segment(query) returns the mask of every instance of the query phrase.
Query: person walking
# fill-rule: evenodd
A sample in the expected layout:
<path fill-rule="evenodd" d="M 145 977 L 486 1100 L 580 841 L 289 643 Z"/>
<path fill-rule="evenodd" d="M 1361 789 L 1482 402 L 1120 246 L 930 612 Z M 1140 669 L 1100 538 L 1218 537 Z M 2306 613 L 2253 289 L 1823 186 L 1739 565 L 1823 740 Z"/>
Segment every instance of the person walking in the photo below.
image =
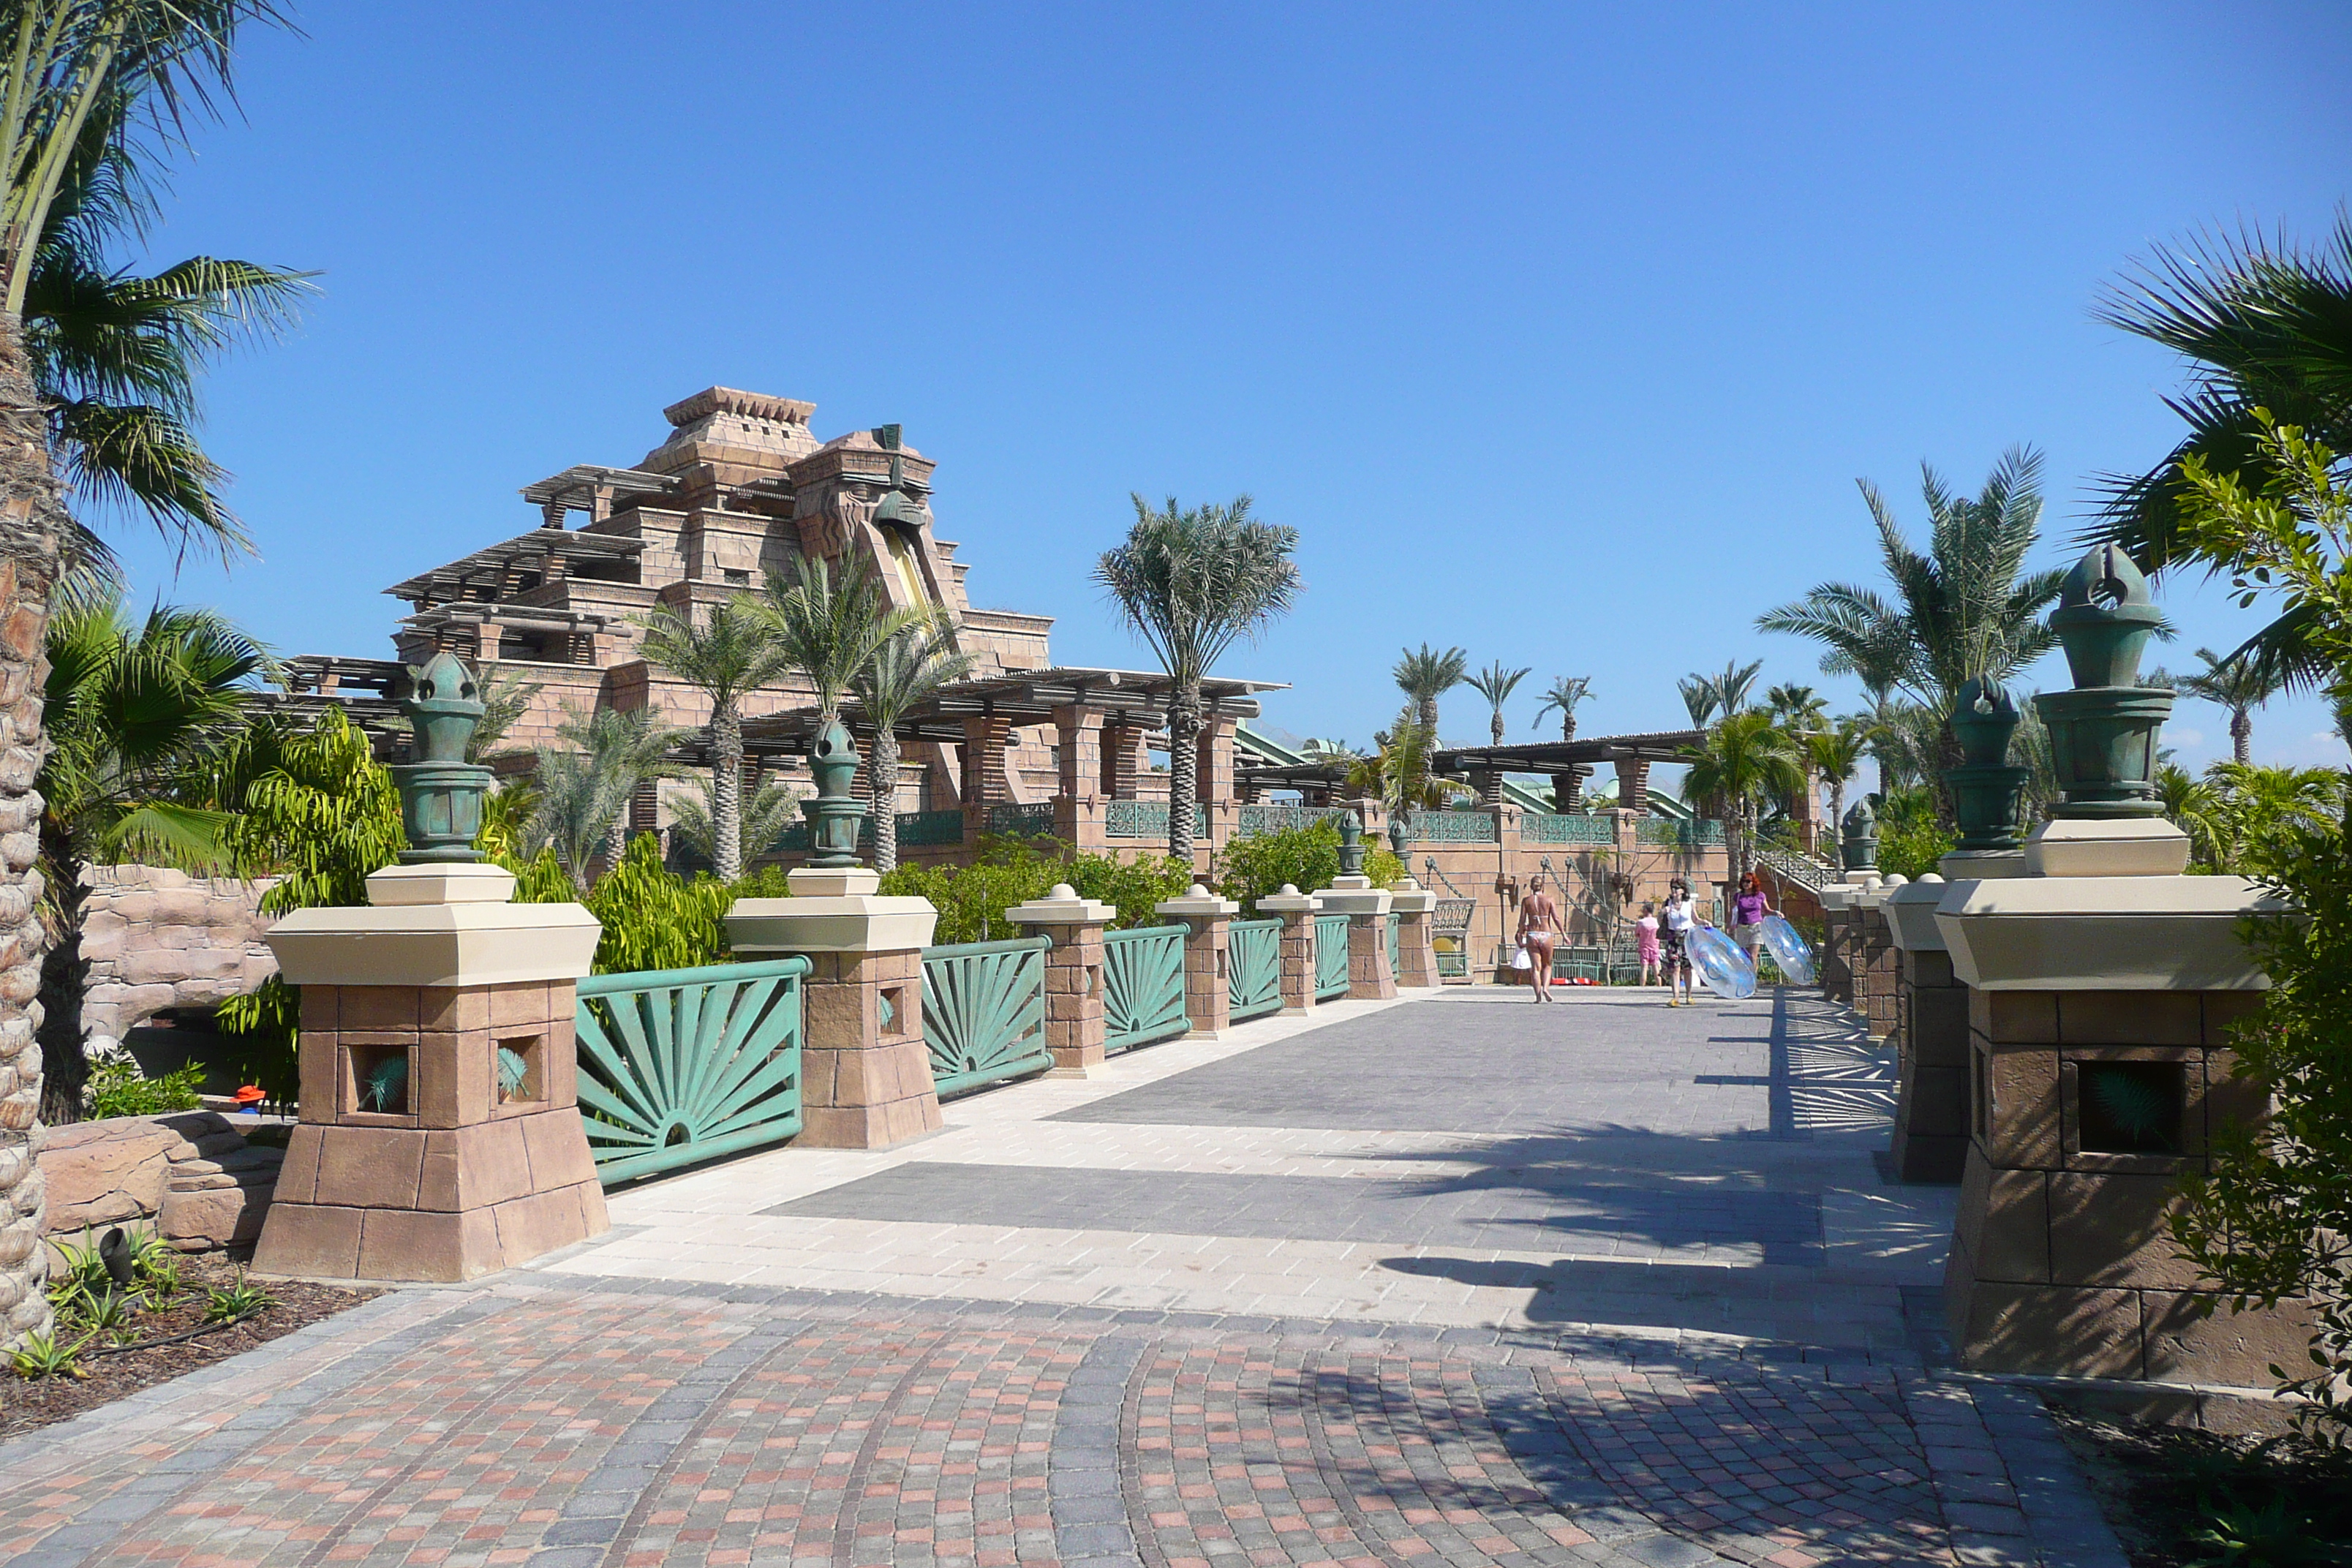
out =
<path fill-rule="evenodd" d="M 1660 984 L 1660 925 L 1654 902 L 1645 902 L 1635 924 L 1636 953 L 1641 968 L 1639 984 L 1645 987 Z"/>
<path fill-rule="evenodd" d="M 1761 937 L 1761 921 L 1773 910 L 1757 873 L 1752 870 L 1743 874 L 1733 900 L 1731 935 L 1734 941 L 1747 956 L 1752 968 L 1757 963 Z"/>
<path fill-rule="evenodd" d="M 1668 897 L 1660 915 L 1660 937 L 1663 976 L 1670 992 L 1668 1006 L 1694 1005 L 1693 971 L 1687 949 L 1688 938 L 1698 920 L 1687 884 L 1678 877 L 1670 883 Z"/>
<path fill-rule="evenodd" d="M 1542 873 L 1532 875 L 1519 907 L 1517 940 L 1529 960 L 1528 979 L 1538 1003 L 1551 1001 L 1549 991 L 1553 951 L 1562 925 L 1558 906 L 1545 889 Z"/>

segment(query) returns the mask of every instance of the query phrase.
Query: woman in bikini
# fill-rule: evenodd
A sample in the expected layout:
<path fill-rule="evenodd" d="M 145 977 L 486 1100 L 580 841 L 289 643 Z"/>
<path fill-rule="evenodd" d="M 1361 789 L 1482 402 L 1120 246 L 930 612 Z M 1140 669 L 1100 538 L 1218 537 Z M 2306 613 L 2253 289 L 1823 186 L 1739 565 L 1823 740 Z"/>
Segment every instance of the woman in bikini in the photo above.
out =
<path fill-rule="evenodd" d="M 1544 889 L 1544 879 L 1540 873 L 1531 876 L 1519 909 L 1517 940 L 1529 956 L 1528 980 L 1538 1002 L 1549 1002 L 1553 952 L 1562 925 L 1558 906 Z"/>

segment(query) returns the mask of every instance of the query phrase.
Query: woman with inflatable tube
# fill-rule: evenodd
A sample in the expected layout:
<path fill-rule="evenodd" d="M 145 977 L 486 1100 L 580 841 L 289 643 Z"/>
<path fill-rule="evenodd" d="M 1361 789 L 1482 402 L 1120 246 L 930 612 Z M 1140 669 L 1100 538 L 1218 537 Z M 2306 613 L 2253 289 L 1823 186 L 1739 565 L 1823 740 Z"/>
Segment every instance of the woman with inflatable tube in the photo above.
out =
<path fill-rule="evenodd" d="M 1732 903 L 1730 935 L 1753 968 L 1757 962 L 1766 917 L 1774 912 L 1756 871 L 1750 870 L 1741 875 Z"/>

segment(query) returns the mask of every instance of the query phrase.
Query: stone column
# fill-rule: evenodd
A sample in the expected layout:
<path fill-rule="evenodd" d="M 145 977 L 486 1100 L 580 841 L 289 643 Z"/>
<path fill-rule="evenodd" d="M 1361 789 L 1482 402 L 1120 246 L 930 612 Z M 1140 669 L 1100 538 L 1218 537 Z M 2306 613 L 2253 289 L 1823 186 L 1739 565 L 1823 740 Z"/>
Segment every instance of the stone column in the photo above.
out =
<path fill-rule="evenodd" d="M 1136 798 L 1137 783 L 1140 769 L 1139 758 L 1145 731 L 1140 725 L 1127 718 L 1115 718 L 1106 721 L 1101 741 L 1101 795 L 1108 799 L 1129 800 Z"/>
<path fill-rule="evenodd" d="M 1154 913 L 1185 922 L 1188 930 L 1185 944 L 1185 994 L 1190 1030 L 1186 1038 L 1218 1039 L 1230 1027 L 1229 922 L 1241 910 L 1237 902 L 1219 898 L 1197 881 L 1186 896 L 1155 904 Z"/>
<path fill-rule="evenodd" d="M 1423 889 L 1409 876 L 1391 893 L 1391 916 L 1399 922 L 1398 967 L 1394 979 L 1398 988 L 1435 988 L 1441 984 L 1434 961 L 1433 919 L 1437 895 Z"/>
<path fill-rule="evenodd" d="M 323 1278 L 452 1283 L 518 1265 L 607 1229 L 606 1210 L 575 1098 L 574 981 L 589 973 L 601 927 L 579 904 L 510 904 L 515 878 L 493 865 L 446 864 L 390 867 L 368 878 L 369 906 L 296 910 L 266 934 L 286 983 L 301 989 L 300 1110 L 254 1258 L 260 1272 Z"/>
<path fill-rule="evenodd" d="M 981 811 L 984 831 L 987 806 L 1012 799 L 1006 778 L 1005 752 L 1011 728 L 1009 720 L 987 716 L 976 716 L 964 719 L 962 799 L 968 811 L 977 805 Z"/>
<path fill-rule="evenodd" d="M 1896 1032 L 1900 958 L 1885 903 L 1892 892 L 1907 884 L 1907 879 L 1898 874 L 1889 877 L 1874 893 L 1855 900 L 1857 950 L 1855 962 L 1856 1011 L 1862 1014 L 1868 1035 L 1874 1039 L 1884 1039 Z"/>
<path fill-rule="evenodd" d="M 1213 713 L 1204 716 L 1196 748 L 1196 800 L 1213 805 L 1230 801 L 1234 798 L 1235 719 Z"/>
<path fill-rule="evenodd" d="M 1387 922 L 1391 917 L 1391 893 L 1372 887 L 1368 877 L 1342 874 L 1320 895 L 1323 912 L 1349 915 L 1349 1000 L 1393 998 L 1397 989 L 1387 950 Z"/>
<path fill-rule="evenodd" d="M 1103 764 L 1103 716 L 1100 710 L 1081 703 L 1057 707 L 1054 712 L 1058 754 L 1058 785 L 1055 805 L 1055 834 L 1062 842 L 1078 849 L 1095 851 L 1105 847 L 1103 814 L 1099 808 Z"/>
<path fill-rule="evenodd" d="M 1118 914 L 1115 905 L 1083 899 L 1066 883 L 1055 885 L 1045 899 L 1024 903 L 1006 910 L 1007 922 L 1033 928 L 1054 942 L 1045 954 L 1045 994 L 1046 1042 L 1055 1062 L 1048 1078 L 1084 1078 L 1105 1059 L 1106 1026 L 1103 990 L 1103 937 L 1106 924 Z"/>
<path fill-rule="evenodd" d="M 1257 899 L 1255 906 L 1258 915 L 1278 917 L 1283 921 L 1279 944 L 1283 1016 L 1311 1015 L 1318 1007 L 1317 990 L 1318 962 L 1315 916 L 1321 907 L 1320 895 L 1301 894 L 1295 885 L 1285 884 L 1277 894 Z"/>
<path fill-rule="evenodd" d="M 1947 889 L 1943 877 L 1930 873 L 1889 895 L 1884 903 L 1900 958 L 1897 989 L 1897 1097 L 1890 1156 L 1899 1179 L 1907 1182 L 1950 1184 L 1961 1180 L 1969 1136 L 1968 1070 L 1969 1056 L 1967 988 L 1956 978 L 1934 910 Z"/>
<path fill-rule="evenodd" d="M 1613 764 L 1619 779 L 1619 807 L 1640 816 L 1647 812 L 1647 793 L 1650 762 L 1642 759 L 1618 758 Z"/>
<path fill-rule="evenodd" d="M 730 942 L 739 958 L 809 957 L 812 968 L 803 980 L 803 1131 L 796 1142 L 810 1147 L 871 1148 L 889 1146 L 942 1125 L 922 1024 L 921 950 L 931 942 L 937 910 L 920 897 L 879 897 L 878 874 L 863 868 L 825 869 L 805 867 L 788 873 L 791 898 L 738 900 L 726 918 Z"/>
<path fill-rule="evenodd" d="M 2027 844 L 2024 877 L 1949 884 L 1936 910 L 1956 976 L 1969 987 L 1971 1131 L 1944 1289 L 1957 1355 L 1969 1369 L 2266 1388 L 2270 1366 L 2303 1364 L 2315 1315 L 2303 1300 L 2237 1313 L 2175 1253 L 2165 1225 L 2181 1176 L 2205 1171 L 2212 1136 L 2226 1122 L 2257 1120 L 2268 1108 L 2231 1074 L 2230 1026 L 2254 1008 L 2267 982 L 2237 934 L 2244 917 L 2283 910 L 2259 885 L 2240 877 L 2180 875 L 2188 843 L 2168 823 L 2147 820 L 2046 822 Z"/>

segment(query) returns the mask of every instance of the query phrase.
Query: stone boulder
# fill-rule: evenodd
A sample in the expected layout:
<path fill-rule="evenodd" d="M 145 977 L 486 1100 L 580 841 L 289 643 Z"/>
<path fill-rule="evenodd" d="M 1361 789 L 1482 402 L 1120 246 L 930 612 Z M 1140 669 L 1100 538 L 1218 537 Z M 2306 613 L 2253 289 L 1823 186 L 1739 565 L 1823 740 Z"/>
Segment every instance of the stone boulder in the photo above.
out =
<path fill-rule="evenodd" d="M 214 1111 L 193 1111 L 150 1117 L 112 1118 L 50 1130 L 38 1157 L 49 1200 L 45 1232 L 53 1238 L 72 1239 L 90 1229 L 149 1222 L 178 1251 L 206 1251 L 255 1239 L 274 1191 L 283 1151 L 249 1145 L 228 1119 Z"/>

